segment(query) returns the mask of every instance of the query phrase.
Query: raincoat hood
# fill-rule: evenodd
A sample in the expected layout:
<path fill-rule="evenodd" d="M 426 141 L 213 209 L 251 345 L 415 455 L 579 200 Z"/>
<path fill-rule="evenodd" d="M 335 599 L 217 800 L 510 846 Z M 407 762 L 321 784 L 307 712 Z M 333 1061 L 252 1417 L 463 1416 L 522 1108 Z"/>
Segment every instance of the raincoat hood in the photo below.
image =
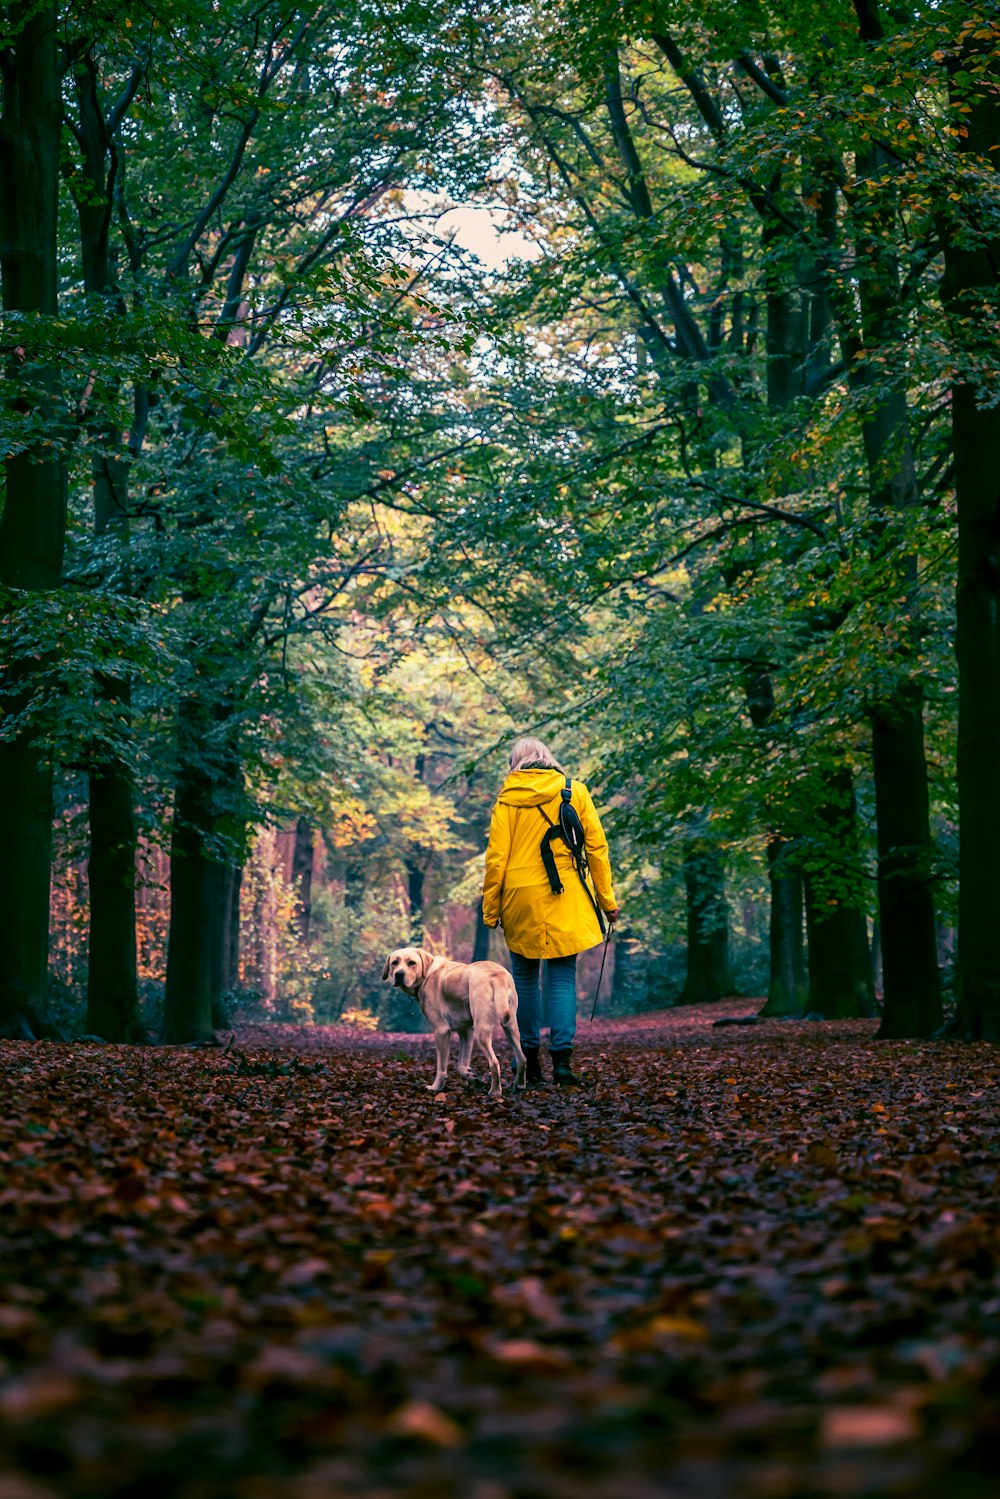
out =
<path fill-rule="evenodd" d="M 543 805 L 558 797 L 566 784 L 566 776 L 561 772 L 552 768 L 536 769 L 520 770 L 510 773 L 503 784 L 497 800 L 502 804 L 515 807 L 530 807 Z"/>

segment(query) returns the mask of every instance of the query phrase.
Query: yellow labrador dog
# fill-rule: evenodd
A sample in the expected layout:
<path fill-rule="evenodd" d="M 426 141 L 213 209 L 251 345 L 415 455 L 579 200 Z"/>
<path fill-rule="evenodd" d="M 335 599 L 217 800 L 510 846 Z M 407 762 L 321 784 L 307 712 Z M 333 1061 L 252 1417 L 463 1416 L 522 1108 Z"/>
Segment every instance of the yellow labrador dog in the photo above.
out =
<path fill-rule="evenodd" d="M 493 1033 L 498 1022 L 504 1029 L 517 1063 L 515 1088 L 525 1088 L 526 1059 L 522 1050 L 516 1016 L 517 994 L 511 974 L 500 964 L 490 961 L 463 964 L 433 955 L 422 948 L 409 947 L 392 952 L 385 962 L 382 977 L 416 998 L 433 1031 L 437 1050 L 437 1072 L 430 1089 L 436 1092 L 444 1089 L 449 1063 L 451 1032 L 459 1033 L 458 1073 L 468 1079 L 473 1042 L 477 1042 L 487 1059 L 491 1076 L 490 1097 L 502 1096 L 500 1064 L 493 1048 Z"/>

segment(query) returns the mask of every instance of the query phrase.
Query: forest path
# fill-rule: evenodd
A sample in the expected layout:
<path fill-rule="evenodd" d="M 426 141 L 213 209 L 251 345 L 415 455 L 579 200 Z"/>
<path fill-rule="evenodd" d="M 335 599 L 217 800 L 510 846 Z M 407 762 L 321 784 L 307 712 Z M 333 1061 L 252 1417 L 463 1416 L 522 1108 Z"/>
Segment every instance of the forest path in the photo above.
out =
<path fill-rule="evenodd" d="M 430 1096 L 428 1038 L 313 1032 L 243 1029 L 231 1052 L 5 1043 L 0 1046 L 0 1489 L 1 1499 L 332 1499 L 435 1495 L 435 1499 L 676 1499 L 680 1496 L 923 1495 L 946 1481 L 950 1499 L 992 1495 L 1000 1401 L 1000 1212 L 998 1202 L 1000 1059 L 990 1047 L 872 1042 L 870 1024 L 768 1024 L 712 1030 L 711 1020 L 753 1008 L 740 1002 L 581 1027 L 580 1063 L 594 1086 L 489 1102 L 482 1087 L 460 1084 Z"/>
<path fill-rule="evenodd" d="M 739 1044 L 734 1038 L 741 1034 L 772 1038 L 797 1036 L 823 1040 L 832 1036 L 872 1037 L 879 1022 L 872 1020 L 821 1023 L 781 1019 L 759 1020 L 754 1026 L 742 1028 L 728 1026 L 715 1028 L 718 1020 L 756 1015 L 765 1003 L 763 998 L 730 998 L 709 1004 L 684 1006 L 637 1015 L 607 1018 L 599 1012 L 593 1022 L 588 1019 L 591 999 L 580 1002 L 576 1049 L 588 1053 L 605 1045 L 650 1046 L 705 1044 Z M 284 1023 L 237 1025 L 234 1044 L 238 1048 L 287 1048 L 301 1054 L 351 1052 L 370 1048 L 393 1051 L 412 1043 L 422 1046 L 434 1044 L 430 1032 L 372 1032 L 344 1024 L 306 1026 Z M 414 1018 L 419 1019 L 415 1001 Z"/>

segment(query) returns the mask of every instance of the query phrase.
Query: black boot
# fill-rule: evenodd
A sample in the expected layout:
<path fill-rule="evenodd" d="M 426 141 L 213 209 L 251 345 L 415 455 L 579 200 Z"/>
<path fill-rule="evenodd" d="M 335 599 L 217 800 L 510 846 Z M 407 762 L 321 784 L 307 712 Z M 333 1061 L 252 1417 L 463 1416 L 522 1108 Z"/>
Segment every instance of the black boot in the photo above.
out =
<path fill-rule="evenodd" d="M 556 1050 L 549 1050 L 553 1069 L 553 1079 L 556 1084 L 562 1086 L 584 1086 L 584 1079 L 572 1071 L 571 1066 L 572 1052 L 571 1048 Z"/>
<path fill-rule="evenodd" d="M 530 1088 L 537 1088 L 543 1086 L 545 1081 L 540 1064 L 538 1047 L 523 1047 L 526 1064 L 526 1086 Z"/>

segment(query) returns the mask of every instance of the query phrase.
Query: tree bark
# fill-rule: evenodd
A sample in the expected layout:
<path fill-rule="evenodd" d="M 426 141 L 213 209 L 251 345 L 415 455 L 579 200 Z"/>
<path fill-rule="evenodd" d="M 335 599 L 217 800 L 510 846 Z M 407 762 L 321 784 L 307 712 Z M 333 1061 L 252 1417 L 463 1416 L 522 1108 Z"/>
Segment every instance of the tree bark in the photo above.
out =
<path fill-rule="evenodd" d="M 831 893 L 829 881 L 815 871 L 806 871 L 804 882 L 809 970 L 808 1013 L 826 1019 L 869 1017 L 876 1014 L 865 911 L 850 894 Z M 860 860 L 856 802 L 850 772 L 841 770 L 825 777 L 826 784 L 818 817 L 824 836 L 819 842 L 820 849 L 845 867 L 848 879 Z"/>
<path fill-rule="evenodd" d="M 926 1038 L 941 1027 L 943 1016 L 937 949 L 936 917 L 933 899 L 929 799 L 919 688 L 914 684 L 909 694 L 901 687 L 892 703 L 884 703 L 871 711 L 873 760 L 877 825 L 879 924 L 882 962 L 883 1017 L 878 1039 Z"/>
<path fill-rule="evenodd" d="M 995 392 L 965 377 L 952 389 L 952 425 L 958 529 L 956 606 L 958 682 L 957 774 L 960 836 L 956 1029 L 965 1037 L 1000 1042 L 1000 662 L 1000 406 L 995 405 Z M 956 347 L 975 340 L 977 320 L 991 327 L 1000 281 L 1000 237 L 985 235 L 974 200 L 966 196 L 964 220 L 945 223 L 945 302 Z M 1000 70 L 994 53 L 972 38 L 952 71 L 974 69 L 984 80 L 975 86 L 951 80 L 952 107 L 969 106 L 958 118 L 957 150 L 979 162 L 994 164 L 1000 137 Z"/>
<path fill-rule="evenodd" d="M 226 998 L 229 989 L 228 978 L 228 951 L 231 927 L 231 907 L 233 880 L 233 864 L 214 862 L 211 869 L 209 887 L 211 904 L 210 919 L 210 979 L 212 1030 L 228 1028 L 229 1016 Z"/>
<path fill-rule="evenodd" d="M 485 961 L 489 955 L 489 929 L 484 922 L 482 902 L 480 899 L 476 907 L 475 933 L 472 957 L 472 962 Z"/>
<path fill-rule="evenodd" d="M 90 922 L 88 947 L 87 1030 L 112 1041 L 130 1041 L 141 1037 L 138 996 L 135 895 L 137 848 L 134 782 L 124 751 L 131 734 L 131 684 L 128 678 L 98 672 L 94 688 L 98 718 L 112 721 L 113 733 L 91 747 L 89 781 L 90 852 L 88 867 Z M 103 299 L 110 313 L 121 313 L 109 244 L 112 180 L 109 168 L 110 138 L 99 95 L 97 67 L 90 51 L 81 56 L 74 70 L 79 117 L 83 191 L 75 192 L 85 292 Z M 109 546 L 115 541 L 123 553 L 128 546 L 128 475 L 132 454 L 125 455 L 113 405 L 116 391 L 92 392 L 93 419 L 89 422 L 95 442 L 91 471 L 94 533 Z"/>
<path fill-rule="evenodd" d="M 312 909 L 312 890 L 314 855 L 314 831 L 308 819 L 300 816 L 296 824 L 291 873 L 292 881 L 297 891 L 297 917 L 300 939 L 305 945 L 310 941 Z"/>
<path fill-rule="evenodd" d="M 802 875 L 790 860 L 791 841 L 783 834 L 773 831 L 769 834 L 767 847 L 769 886 L 769 975 L 767 1000 L 761 1013 L 769 1016 L 801 1014 L 807 995 L 803 940 Z M 756 729 L 764 730 L 774 714 L 775 702 L 771 678 L 767 672 L 751 671 L 746 674 L 744 684 L 751 721 Z"/>
<path fill-rule="evenodd" d="M 769 837 L 767 850 L 770 893 L 770 969 L 767 1001 L 760 1014 L 767 1016 L 801 1015 L 806 1005 L 808 994 L 803 936 L 803 882 L 801 873 L 791 862 L 789 844 L 777 835 Z"/>
<path fill-rule="evenodd" d="M 422 944 L 424 936 L 424 870 L 411 858 L 406 860 L 407 889 L 410 915 L 410 942 L 418 946 Z"/>
<path fill-rule="evenodd" d="M 88 955 L 87 1030 L 110 1041 L 134 1041 L 143 1037 L 138 1004 L 135 892 L 137 836 L 131 777 L 94 769 L 89 778 L 90 853 L 87 866 L 90 901 Z"/>
<path fill-rule="evenodd" d="M 225 936 L 223 963 L 224 989 L 226 993 L 232 993 L 240 987 L 240 916 L 243 870 L 243 862 L 239 860 L 228 866 L 226 895 Z"/>
<path fill-rule="evenodd" d="M 210 1043 L 213 1035 L 213 986 L 217 975 L 213 926 L 218 917 L 217 864 L 210 854 L 212 780 L 198 761 L 185 763 L 183 757 L 175 793 L 170 859 L 170 883 L 171 901 L 162 1039 L 167 1043 Z M 183 741 L 195 715 L 187 702 L 180 709 Z"/>
<path fill-rule="evenodd" d="M 729 917 L 725 897 L 723 864 L 718 850 L 700 839 L 689 847 L 683 867 L 687 907 L 687 972 L 680 1002 L 685 1004 L 710 1002 L 735 993 L 729 960 Z"/>
<path fill-rule="evenodd" d="M 178 759 L 170 860 L 171 903 L 162 1037 L 166 1043 L 205 1043 L 211 1041 L 215 1025 L 228 1023 L 221 997 L 225 991 L 225 952 L 230 912 L 226 895 L 231 858 L 225 848 L 233 843 L 232 817 L 224 814 L 226 796 L 238 792 L 239 762 L 229 748 L 211 749 L 210 742 L 225 735 L 229 708 L 221 702 L 209 709 L 201 696 L 184 698 L 178 712 Z"/>
<path fill-rule="evenodd" d="M 31 315 L 54 316 L 57 312 L 57 213 L 61 114 L 57 11 L 54 5 L 15 0 L 5 8 L 12 39 L 3 62 L 3 100 L 0 115 L 0 275 L 3 310 L 29 315 L 23 338 L 30 339 Z M 0 779 L 7 808 L 0 822 L 0 1034 L 31 1035 L 38 1031 L 46 994 L 52 825 L 52 769 L 29 728 L 0 743 Z M 58 443 L 41 442 L 5 459 L 5 496 L 0 528 L 0 579 L 5 609 L 16 613 L 27 595 L 60 587 L 66 520 L 66 471 Z M 58 371 L 38 351 L 22 346 L 9 357 L 6 373 L 9 398 L 23 413 L 59 422 Z M 1 702 L 5 714 L 15 714 L 27 704 L 32 662 L 7 662 L 8 685 Z"/>
<path fill-rule="evenodd" d="M 135 892 L 138 842 L 133 776 L 122 751 L 131 734 L 131 682 L 126 678 L 99 673 L 95 679 L 95 697 L 103 716 L 114 720 L 114 744 L 93 745 L 89 777 L 90 853 L 88 863 L 90 922 L 88 949 L 87 1030 L 111 1041 L 130 1041 L 142 1036 L 138 996 Z M 123 513 L 126 465 L 114 464 L 117 474 L 109 475 L 110 461 L 96 457 L 93 484 L 95 534 L 116 530 L 127 545 Z"/>
<path fill-rule="evenodd" d="M 863 911 L 846 901 L 826 898 L 819 891 L 815 877 L 807 873 L 804 884 L 809 953 L 809 1014 L 824 1019 L 871 1017 L 875 1012 L 866 924 Z"/>
<path fill-rule="evenodd" d="M 407 889 L 410 917 L 410 941 L 413 945 L 422 946 L 425 932 L 424 923 L 424 900 L 425 870 L 421 860 L 426 856 L 424 850 L 417 847 L 410 850 L 404 860 L 407 880 Z M 414 764 L 414 779 L 422 784 L 425 777 L 426 758 L 423 752 L 417 752 Z"/>

